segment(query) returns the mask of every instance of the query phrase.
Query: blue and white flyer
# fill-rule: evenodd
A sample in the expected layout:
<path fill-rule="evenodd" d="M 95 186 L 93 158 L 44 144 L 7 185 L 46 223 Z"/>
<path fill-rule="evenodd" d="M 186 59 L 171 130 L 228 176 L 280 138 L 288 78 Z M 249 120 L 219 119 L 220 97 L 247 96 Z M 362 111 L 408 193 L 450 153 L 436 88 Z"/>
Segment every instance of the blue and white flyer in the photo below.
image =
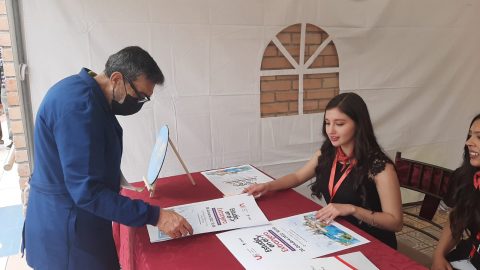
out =
<path fill-rule="evenodd" d="M 247 164 L 248 165 L 244 165 L 214 170 L 205 171 L 201 173 L 204 176 L 216 187 L 225 195 L 232 195 L 241 194 L 245 188 L 252 184 L 259 183 L 263 183 L 268 182 L 273 180 L 273 179 L 252 166 Z"/>
<path fill-rule="evenodd" d="M 268 220 L 257 204 L 253 196 L 245 194 L 232 196 L 206 201 L 172 207 L 167 209 L 173 210 L 184 217 L 191 225 L 195 234 L 193 235 L 211 232 L 256 226 L 269 224 Z M 162 232 L 156 226 L 146 225 L 151 243 L 171 240 L 172 238 Z"/>
<path fill-rule="evenodd" d="M 315 218 L 315 212 L 311 212 L 272 221 L 271 225 L 249 228 L 221 233 L 216 235 L 244 267 L 248 269 L 273 269 L 283 264 L 283 261 L 287 266 L 289 261 L 311 259 L 364 244 L 370 241 L 336 222 L 326 224 L 319 221 Z"/>

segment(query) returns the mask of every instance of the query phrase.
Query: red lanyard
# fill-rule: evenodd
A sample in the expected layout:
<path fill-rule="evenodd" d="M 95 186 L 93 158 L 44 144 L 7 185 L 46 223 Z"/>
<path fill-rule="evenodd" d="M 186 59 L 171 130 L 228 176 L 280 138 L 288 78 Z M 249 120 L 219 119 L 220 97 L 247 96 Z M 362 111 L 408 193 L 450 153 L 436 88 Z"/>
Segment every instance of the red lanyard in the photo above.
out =
<path fill-rule="evenodd" d="M 469 257 L 470 259 L 474 257 L 476 251 L 477 252 L 478 252 L 479 246 L 480 236 L 480 232 L 478 232 L 476 236 L 476 241 L 474 239 L 474 243 L 472 244 L 472 248 L 470 252 Z M 478 242 L 476 244 L 475 246 L 475 242 Z"/>
<path fill-rule="evenodd" d="M 329 187 L 330 197 L 330 202 L 332 202 L 334 196 L 341 185 L 344 181 L 355 165 L 355 160 L 351 161 L 349 166 L 346 169 L 343 174 L 338 181 L 334 187 L 334 182 L 336 170 L 337 163 L 339 154 L 338 151 L 342 151 L 341 150 L 337 150 L 337 155 L 336 153 L 335 158 L 333 162 L 330 175 L 328 189 Z"/>
<path fill-rule="evenodd" d="M 473 180 L 473 184 L 475 188 L 475 189 L 480 190 L 480 171 L 477 171 L 474 175 Z"/>

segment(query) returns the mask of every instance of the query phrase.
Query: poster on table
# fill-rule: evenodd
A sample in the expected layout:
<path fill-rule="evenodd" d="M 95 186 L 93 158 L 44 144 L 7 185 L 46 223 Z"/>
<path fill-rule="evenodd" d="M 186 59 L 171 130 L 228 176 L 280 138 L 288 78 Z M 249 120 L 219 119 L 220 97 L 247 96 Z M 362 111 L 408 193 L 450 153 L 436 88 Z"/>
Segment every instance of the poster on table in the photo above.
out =
<path fill-rule="evenodd" d="M 172 207 L 166 209 L 173 210 L 184 217 L 191 225 L 195 235 L 204 233 L 248 227 L 268 224 L 270 223 L 256 203 L 253 197 L 246 194 L 231 196 L 217 199 Z M 173 239 L 162 232 L 155 226 L 147 225 L 150 242 L 159 242 Z"/>
<path fill-rule="evenodd" d="M 293 269 L 300 270 L 379 270 L 362 252 L 359 251 L 350 253 L 334 256 L 319 258 L 304 260 L 293 260 L 289 262 L 283 262 L 270 268 L 264 269 L 287 270 Z"/>
<path fill-rule="evenodd" d="M 369 242 L 368 240 L 338 223 L 334 222 L 328 224 L 318 221 L 315 217 L 315 211 L 272 221 L 270 225 L 249 228 L 216 234 L 221 241 L 245 268 L 250 269 L 269 269 L 274 268 L 285 263 L 286 265 L 292 260 L 303 260 L 310 259 L 358 246 Z"/>
<path fill-rule="evenodd" d="M 252 184 L 259 183 L 263 183 L 268 182 L 273 180 L 272 178 L 252 166 L 247 164 L 248 165 L 244 165 L 214 170 L 205 171 L 201 173 L 204 176 L 216 187 L 225 195 L 229 196 L 230 195 L 241 194 L 245 188 Z"/>

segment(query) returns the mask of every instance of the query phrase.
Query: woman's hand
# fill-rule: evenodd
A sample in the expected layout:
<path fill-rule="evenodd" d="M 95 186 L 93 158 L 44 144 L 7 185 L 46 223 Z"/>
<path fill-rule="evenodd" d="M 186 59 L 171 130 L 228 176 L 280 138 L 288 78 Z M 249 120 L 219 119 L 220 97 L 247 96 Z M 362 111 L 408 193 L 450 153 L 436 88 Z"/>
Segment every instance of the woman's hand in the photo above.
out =
<path fill-rule="evenodd" d="M 269 191 L 268 184 L 269 183 L 262 183 L 260 184 L 253 184 L 244 189 L 243 193 L 249 193 L 247 194 L 252 195 L 256 198 L 258 198 L 264 194 Z"/>
<path fill-rule="evenodd" d="M 353 205 L 349 204 L 343 204 L 331 203 L 329 204 L 318 211 L 317 210 L 316 217 L 317 219 L 328 224 L 330 224 L 336 217 L 341 216 L 346 216 L 351 215 L 355 212 L 355 208 Z"/>
<path fill-rule="evenodd" d="M 453 268 L 450 263 L 446 260 L 444 256 L 434 256 L 433 258 L 433 262 L 431 268 L 431 270 L 452 270 Z"/>

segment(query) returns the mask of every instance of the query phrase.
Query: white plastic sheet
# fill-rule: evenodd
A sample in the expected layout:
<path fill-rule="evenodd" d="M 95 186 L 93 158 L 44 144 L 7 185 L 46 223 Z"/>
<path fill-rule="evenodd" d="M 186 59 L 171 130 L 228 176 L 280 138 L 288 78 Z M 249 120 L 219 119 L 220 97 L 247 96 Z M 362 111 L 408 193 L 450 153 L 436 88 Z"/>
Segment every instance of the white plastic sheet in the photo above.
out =
<path fill-rule="evenodd" d="M 140 45 L 151 53 L 166 75 L 166 85 L 157 88 L 153 99 L 138 115 L 120 118 L 124 129 L 124 154 L 122 168 L 129 181 L 139 181 L 145 172 L 156 131 L 163 124 L 169 124 L 173 140 L 190 170 L 195 171 L 251 163 L 276 176 L 306 160 L 320 147 L 322 114 L 317 114 L 261 119 L 259 105 L 260 64 L 263 51 L 272 38 L 285 27 L 298 23 L 313 23 L 329 33 L 336 45 L 340 62 L 340 91 L 354 91 L 362 96 L 368 104 L 378 139 L 391 157 L 397 151 L 402 151 L 404 156 L 452 168 L 458 165 L 469 122 L 474 115 L 480 112 L 480 51 L 480 15 L 480 2 L 472 0 L 389 0 L 318 0 L 231 0 L 227 1 L 185 0 L 179 1 L 155 0 L 80 0 L 74 1 L 52 0 L 23 0 L 23 18 L 34 114 L 46 91 L 57 80 L 79 71 L 83 65 L 101 73 L 108 55 L 128 45 Z M 180 164 L 170 150 L 161 176 L 183 173 Z"/>

